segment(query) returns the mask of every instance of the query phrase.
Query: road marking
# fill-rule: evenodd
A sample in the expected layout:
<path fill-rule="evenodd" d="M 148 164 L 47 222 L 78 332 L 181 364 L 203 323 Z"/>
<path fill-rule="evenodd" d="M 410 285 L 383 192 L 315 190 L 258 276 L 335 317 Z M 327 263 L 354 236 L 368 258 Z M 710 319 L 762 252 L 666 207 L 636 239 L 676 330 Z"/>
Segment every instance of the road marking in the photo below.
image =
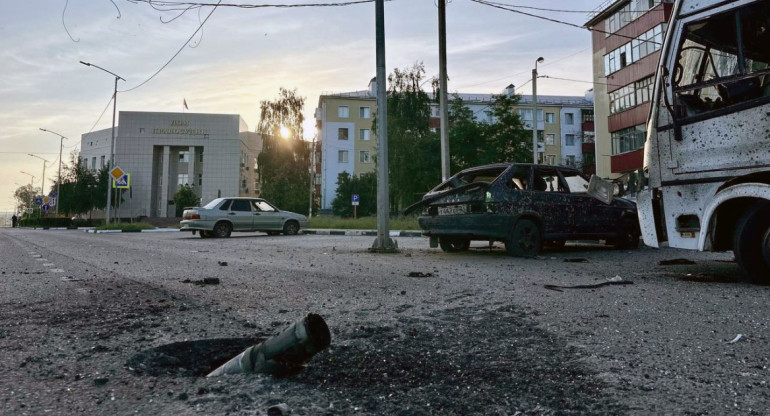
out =
<path fill-rule="evenodd" d="M 55 266 L 55 263 L 44 263 L 43 266 L 46 267 L 51 267 Z"/>
<path fill-rule="evenodd" d="M 40 258 L 43 256 L 39 254 L 32 254 L 32 257 L 35 258 Z"/>
<path fill-rule="evenodd" d="M 65 270 L 60 268 L 57 268 L 53 269 L 48 270 L 53 273 L 63 273 L 64 271 Z"/>

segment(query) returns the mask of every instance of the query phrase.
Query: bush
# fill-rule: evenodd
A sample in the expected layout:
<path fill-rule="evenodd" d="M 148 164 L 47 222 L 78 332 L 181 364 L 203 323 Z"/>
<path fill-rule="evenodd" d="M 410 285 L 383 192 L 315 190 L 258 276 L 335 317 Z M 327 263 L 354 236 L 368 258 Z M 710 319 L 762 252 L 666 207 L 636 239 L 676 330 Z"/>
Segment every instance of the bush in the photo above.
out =
<path fill-rule="evenodd" d="M 139 232 L 145 229 L 155 229 L 156 227 L 148 223 L 138 222 L 140 223 L 113 223 L 105 225 L 98 227 L 99 230 L 121 230 L 125 232 Z"/>

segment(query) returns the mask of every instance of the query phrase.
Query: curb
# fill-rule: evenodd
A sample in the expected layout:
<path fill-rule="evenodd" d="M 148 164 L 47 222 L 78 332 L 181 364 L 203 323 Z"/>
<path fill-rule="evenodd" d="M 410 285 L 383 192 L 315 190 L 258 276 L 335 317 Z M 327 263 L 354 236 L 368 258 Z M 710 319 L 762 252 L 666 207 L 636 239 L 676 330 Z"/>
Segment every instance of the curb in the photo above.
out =
<path fill-rule="evenodd" d="M 338 230 L 316 229 L 307 229 L 302 231 L 303 234 L 318 235 L 348 236 L 377 236 L 377 230 Z M 422 232 L 418 231 L 390 231 L 389 236 L 392 237 L 423 237 Z"/>

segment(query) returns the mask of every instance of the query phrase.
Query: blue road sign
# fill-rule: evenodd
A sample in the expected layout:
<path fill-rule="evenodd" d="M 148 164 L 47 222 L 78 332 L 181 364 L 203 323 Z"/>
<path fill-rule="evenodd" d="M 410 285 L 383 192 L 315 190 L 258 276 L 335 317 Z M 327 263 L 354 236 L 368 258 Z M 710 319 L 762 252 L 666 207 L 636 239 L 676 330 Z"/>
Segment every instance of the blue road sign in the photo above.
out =
<path fill-rule="evenodd" d="M 37 205 L 42 205 L 43 201 L 42 202 L 42 197 L 37 197 L 34 199 L 34 203 Z"/>
<path fill-rule="evenodd" d="M 50 205 L 48 204 L 43 204 L 41 207 L 42 210 L 47 212 L 48 211 L 50 210 Z"/>
<path fill-rule="evenodd" d="M 50 191 L 48 196 L 52 197 L 54 198 L 58 196 L 58 192 L 56 190 L 52 190 Z"/>
<path fill-rule="evenodd" d="M 357 194 L 352 194 L 352 205 L 356 206 L 359 205 L 359 195 Z"/>
<path fill-rule="evenodd" d="M 130 175 L 129 173 L 125 173 L 113 181 L 113 188 L 120 188 L 125 189 L 130 187 Z"/>

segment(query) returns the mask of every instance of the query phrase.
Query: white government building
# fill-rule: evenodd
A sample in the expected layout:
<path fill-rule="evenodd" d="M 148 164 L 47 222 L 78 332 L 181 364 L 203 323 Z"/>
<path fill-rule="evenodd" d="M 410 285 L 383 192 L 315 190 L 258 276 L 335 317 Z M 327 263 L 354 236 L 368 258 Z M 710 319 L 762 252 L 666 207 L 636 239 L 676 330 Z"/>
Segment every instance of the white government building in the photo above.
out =
<path fill-rule="evenodd" d="M 262 136 L 249 130 L 241 115 L 121 111 L 115 131 L 114 165 L 130 174 L 130 190 L 124 194 L 124 200 L 111 215 L 115 218 L 160 217 L 174 217 L 176 209 L 172 198 L 181 186 L 189 184 L 201 199 L 202 204 L 220 196 L 259 196 L 259 183 L 256 171 L 258 155 L 262 148 Z M 81 159 L 87 168 L 98 170 L 108 161 L 112 130 L 110 128 L 81 135 Z"/>

